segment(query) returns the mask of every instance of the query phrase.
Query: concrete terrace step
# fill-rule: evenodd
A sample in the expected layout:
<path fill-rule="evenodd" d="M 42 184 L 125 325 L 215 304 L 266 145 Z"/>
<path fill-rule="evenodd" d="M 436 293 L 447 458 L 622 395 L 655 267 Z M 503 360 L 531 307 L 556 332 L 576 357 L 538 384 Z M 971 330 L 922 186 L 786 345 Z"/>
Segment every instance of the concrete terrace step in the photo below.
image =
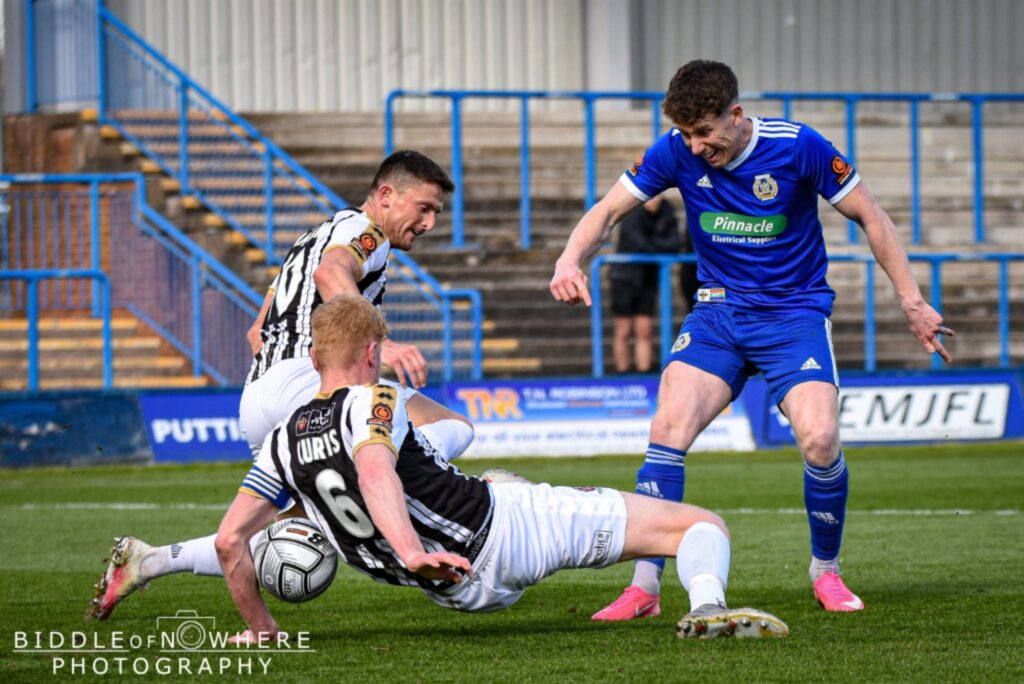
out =
<path fill-rule="evenodd" d="M 113 386 L 119 388 L 178 388 L 205 387 L 211 384 L 208 378 L 204 376 L 144 376 L 120 378 L 115 376 L 112 382 Z M 44 390 L 79 389 L 102 389 L 102 378 L 45 379 L 40 378 L 39 389 Z M 28 389 L 27 379 L 16 379 L 0 378 L 0 391 L 23 391 Z"/>

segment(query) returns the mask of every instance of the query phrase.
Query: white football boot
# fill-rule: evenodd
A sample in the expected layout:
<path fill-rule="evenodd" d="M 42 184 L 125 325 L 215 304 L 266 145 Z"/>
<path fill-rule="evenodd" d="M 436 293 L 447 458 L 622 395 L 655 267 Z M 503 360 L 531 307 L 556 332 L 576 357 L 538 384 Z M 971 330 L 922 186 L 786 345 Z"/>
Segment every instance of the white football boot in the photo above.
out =
<path fill-rule="evenodd" d="M 787 636 L 789 632 L 788 626 L 778 618 L 768 613 L 751 608 L 730 609 L 723 605 L 710 603 L 701 606 L 685 615 L 677 625 L 677 637 L 682 638 L 697 638 L 704 639 L 720 637 L 753 638 L 775 638 Z"/>

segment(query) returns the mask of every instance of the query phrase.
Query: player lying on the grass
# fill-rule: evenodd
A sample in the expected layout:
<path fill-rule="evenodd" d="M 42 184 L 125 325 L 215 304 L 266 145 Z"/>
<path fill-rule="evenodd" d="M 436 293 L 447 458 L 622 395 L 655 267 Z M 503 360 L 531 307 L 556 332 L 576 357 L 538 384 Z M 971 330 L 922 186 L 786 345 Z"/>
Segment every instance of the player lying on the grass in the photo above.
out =
<path fill-rule="evenodd" d="M 417 587 L 440 606 L 467 611 L 490 611 L 512 606 L 529 586 L 562 568 L 606 567 L 619 561 L 648 556 L 675 556 L 681 582 L 689 592 L 692 610 L 678 623 L 679 636 L 783 636 L 789 629 L 774 616 L 752 609 L 726 609 L 724 595 L 730 560 L 730 540 L 719 516 L 692 505 L 668 502 L 602 488 L 577 488 L 518 483 L 491 484 L 466 475 L 428 451 L 409 423 L 405 407 L 394 388 L 378 384 L 381 345 L 388 329 L 382 315 L 364 299 L 341 294 L 322 305 L 314 315 L 312 359 L 321 376 L 320 394 L 270 434 L 221 525 L 215 542 L 228 587 L 248 629 L 235 639 L 250 642 L 275 636 L 278 628 L 259 592 L 249 542 L 294 497 L 316 522 L 347 564 L 384 583 Z M 313 414 L 321 418 L 315 425 L 306 419 Z"/>
<path fill-rule="evenodd" d="M 176 543 L 159 546 L 152 546 L 137 538 L 130 536 L 118 537 L 110 553 L 108 565 L 95 588 L 95 594 L 86 613 L 88 619 L 107 620 L 120 602 L 152 580 L 171 574 L 190 572 L 198 576 L 221 577 L 222 573 L 214 543 L 216 532 L 209 535 Z M 390 387 L 395 391 L 406 408 L 409 420 L 424 443 L 425 449 L 446 462 L 459 457 L 472 442 L 474 434 L 472 426 L 468 421 L 415 390 L 382 380 L 382 386 Z M 489 480 L 516 477 L 507 471 L 496 468 L 485 472 L 483 476 Z M 282 512 L 280 517 L 304 516 L 301 506 L 294 506 Z M 455 423 L 463 425 L 459 430 Z"/>

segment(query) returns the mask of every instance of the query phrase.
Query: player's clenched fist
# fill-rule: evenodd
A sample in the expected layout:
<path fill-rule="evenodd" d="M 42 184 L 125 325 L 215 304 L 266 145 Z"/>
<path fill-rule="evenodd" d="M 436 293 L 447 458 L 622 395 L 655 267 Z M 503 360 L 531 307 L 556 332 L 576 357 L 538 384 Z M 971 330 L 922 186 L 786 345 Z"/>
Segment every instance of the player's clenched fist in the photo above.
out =
<path fill-rule="evenodd" d="M 556 269 L 549 287 L 550 291 L 555 299 L 573 305 L 583 302 L 589 307 L 592 303 L 588 285 L 588 278 L 581 270 L 578 265 L 565 265 L 561 263 L 556 263 Z"/>

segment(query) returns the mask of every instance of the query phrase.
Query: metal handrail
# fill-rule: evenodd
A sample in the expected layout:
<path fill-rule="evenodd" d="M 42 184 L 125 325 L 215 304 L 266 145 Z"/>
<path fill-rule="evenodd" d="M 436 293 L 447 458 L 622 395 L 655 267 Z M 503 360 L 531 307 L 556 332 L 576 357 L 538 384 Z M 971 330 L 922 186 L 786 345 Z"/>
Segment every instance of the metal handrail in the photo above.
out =
<path fill-rule="evenodd" d="M 102 293 L 102 303 L 99 314 L 102 320 L 103 360 L 103 389 L 109 389 L 112 385 L 112 352 L 110 283 L 106 274 L 99 270 L 83 269 L 50 269 L 28 270 L 19 269 L 0 271 L 0 280 L 25 280 L 27 287 L 28 366 L 28 391 L 35 391 L 39 390 L 39 330 L 38 284 L 40 280 L 89 278 L 96 282 Z"/>
<path fill-rule="evenodd" d="M 659 308 L 660 338 L 660 357 L 663 363 L 667 362 L 675 332 L 672 325 L 672 288 L 669 271 L 674 263 L 696 263 L 697 257 L 693 254 L 663 255 L 639 254 L 604 254 L 594 257 L 590 264 L 592 373 L 594 377 L 603 377 L 604 369 L 602 289 L 600 278 L 601 268 L 607 264 L 651 264 L 659 266 L 660 303 Z M 1024 262 L 1024 253 L 936 253 L 932 254 L 907 254 L 910 262 L 926 262 L 931 265 L 930 280 L 931 303 L 937 312 L 942 313 L 942 265 L 951 262 L 997 262 L 999 266 L 999 296 L 998 301 L 1000 353 L 999 367 L 1005 368 L 1010 366 L 1009 343 L 1009 279 L 1008 266 L 1010 262 Z M 833 255 L 828 258 L 831 263 L 864 263 L 865 271 L 864 321 L 865 325 L 864 355 L 866 372 L 877 370 L 874 277 L 875 258 L 869 255 Z M 936 352 L 932 357 L 932 369 L 942 368 L 942 359 Z"/>
<path fill-rule="evenodd" d="M 520 99 L 520 247 L 530 249 L 530 200 L 529 101 L 536 99 L 578 99 L 584 105 L 585 211 L 596 203 L 596 145 L 595 102 L 609 99 L 648 101 L 652 104 L 652 141 L 660 135 L 662 123 L 659 107 L 664 92 L 635 91 L 427 90 L 393 90 L 385 100 L 384 122 L 386 154 L 394 150 L 395 102 L 403 97 L 448 99 L 451 103 L 452 175 L 457 187 L 452 202 L 453 224 L 452 245 L 457 248 L 465 246 L 464 230 L 462 134 L 461 103 L 466 99 Z M 985 241 L 984 192 L 983 106 L 991 102 L 1024 102 L 1024 93 L 971 93 L 825 92 L 745 91 L 740 93 L 741 100 L 777 100 L 783 104 L 783 118 L 791 118 L 793 101 L 839 101 L 845 103 L 847 155 L 854 164 L 856 159 L 856 111 L 858 103 L 867 101 L 908 103 L 910 118 L 911 237 L 914 244 L 921 243 L 919 108 L 921 103 L 963 102 L 972 105 L 973 182 L 975 242 Z M 855 244 L 859 238 L 856 225 L 851 221 L 848 225 L 848 241 Z"/>

